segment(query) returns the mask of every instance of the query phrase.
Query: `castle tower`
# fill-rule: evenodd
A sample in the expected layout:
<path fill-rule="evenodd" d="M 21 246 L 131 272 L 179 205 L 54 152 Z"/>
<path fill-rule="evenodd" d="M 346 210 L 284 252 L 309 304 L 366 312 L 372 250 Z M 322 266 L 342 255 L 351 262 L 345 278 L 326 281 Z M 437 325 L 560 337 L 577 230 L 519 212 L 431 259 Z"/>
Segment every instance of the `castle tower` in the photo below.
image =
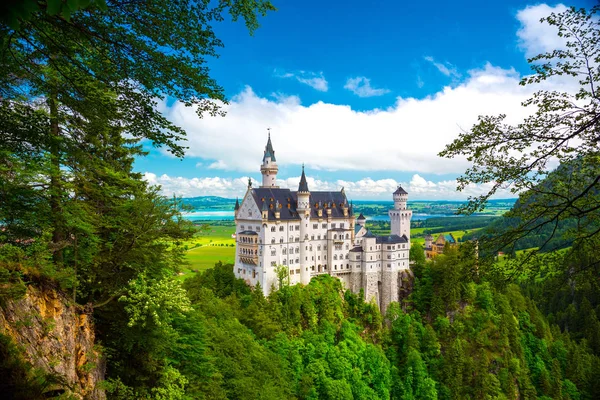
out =
<path fill-rule="evenodd" d="M 261 187 L 266 188 L 277 188 L 276 179 L 278 168 L 270 136 L 270 130 L 268 136 L 268 141 L 264 152 L 263 161 L 261 165 L 262 183 Z"/>
<path fill-rule="evenodd" d="M 307 183 L 303 164 L 302 169 L 302 173 L 297 194 L 297 206 L 296 208 L 300 218 L 300 257 L 301 281 L 304 285 L 310 283 L 311 267 L 308 257 L 310 256 L 308 248 L 309 244 L 309 236 L 310 214 L 311 210 L 310 205 L 310 194 Z"/>
<path fill-rule="evenodd" d="M 407 207 L 408 193 L 399 185 L 397 189 L 393 194 L 394 208 L 389 210 L 389 214 L 391 225 L 391 234 L 395 234 L 401 236 L 405 235 L 410 240 L 410 223 L 412 216 L 412 210 L 408 210 Z"/>

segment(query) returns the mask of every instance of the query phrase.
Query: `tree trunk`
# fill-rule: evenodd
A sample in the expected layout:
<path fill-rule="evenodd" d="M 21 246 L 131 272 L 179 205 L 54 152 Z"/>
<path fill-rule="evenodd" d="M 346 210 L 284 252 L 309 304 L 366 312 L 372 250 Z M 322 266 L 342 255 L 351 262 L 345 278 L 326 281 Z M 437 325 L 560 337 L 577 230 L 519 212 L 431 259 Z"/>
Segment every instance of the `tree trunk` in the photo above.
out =
<path fill-rule="evenodd" d="M 51 160 L 50 179 L 50 205 L 52 216 L 53 225 L 52 238 L 53 250 L 54 248 L 53 259 L 56 264 L 62 264 L 64 259 L 63 252 L 65 237 L 62 210 L 62 189 L 60 163 L 61 158 L 60 145 L 61 139 L 60 134 L 57 93 L 53 90 L 49 96 L 47 101 L 50 113 L 50 156 Z"/>

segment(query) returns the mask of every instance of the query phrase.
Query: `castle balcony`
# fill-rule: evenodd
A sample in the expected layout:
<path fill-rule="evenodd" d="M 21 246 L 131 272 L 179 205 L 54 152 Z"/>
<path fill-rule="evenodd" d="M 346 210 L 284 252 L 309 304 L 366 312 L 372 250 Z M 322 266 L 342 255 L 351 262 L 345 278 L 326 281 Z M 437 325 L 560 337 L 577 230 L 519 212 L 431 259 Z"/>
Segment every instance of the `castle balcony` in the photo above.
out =
<path fill-rule="evenodd" d="M 245 263 L 243 264 L 258 265 L 258 256 L 252 256 L 240 255 L 239 258 L 240 262 Z"/>

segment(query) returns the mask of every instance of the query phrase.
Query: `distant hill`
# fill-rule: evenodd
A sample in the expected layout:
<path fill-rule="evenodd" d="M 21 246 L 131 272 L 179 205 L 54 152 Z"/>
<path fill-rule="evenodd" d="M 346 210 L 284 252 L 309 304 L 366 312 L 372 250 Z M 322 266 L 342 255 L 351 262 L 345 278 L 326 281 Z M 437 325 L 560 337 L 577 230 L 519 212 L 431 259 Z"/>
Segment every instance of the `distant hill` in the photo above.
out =
<path fill-rule="evenodd" d="M 423 200 L 417 201 L 409 201 L 409 206 L 415 213 L 422 213 L 444 215 L 451 215 L 455 214 L 458 208 L 465 203 L 464 201 L 442 200 L 429 201 Z M 191 207 L 196 210 L 232 210 L 235 204 L 235 199 L 226 198 L 215 196 L 197 196 L 199 197 L 182 198 L 184 204 Z M 357 200 L 353 201 L 354 207 L 356 213 L 362 213 L 368 216 L 381 215 L 386 215 L 393 202 L 389 200 Z M 512 207 L 517 199 L 498 199 L 489 201 L 486 211 L 477 215 L 501 215 Z"/>
<path fill-rule="evenodd" d="M 197 210 L 214 210 L 233 209 L 235 203 L 235 199 L 232 199 L 215 196 L 197 196 L 199 197 L 183 198 L 182 199 L 183 204 L 191 207 Z"/>

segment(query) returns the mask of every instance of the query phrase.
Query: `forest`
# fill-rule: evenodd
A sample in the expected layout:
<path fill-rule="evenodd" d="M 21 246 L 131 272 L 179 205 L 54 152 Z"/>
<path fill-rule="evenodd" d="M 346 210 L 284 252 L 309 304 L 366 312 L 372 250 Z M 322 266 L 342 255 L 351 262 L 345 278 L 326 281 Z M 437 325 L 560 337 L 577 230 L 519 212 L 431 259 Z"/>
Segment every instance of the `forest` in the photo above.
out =
<path fill-rule="evenodd" d="M 42 294 L 44 312 L 69 309 L 76 314 L 66 330 L 72 335 L 92 325 L 93 347 L 74 368 L 78 386 L 89 371 L 97 371 L 99 399 L 595 399 L 600 392 L 600 190 L 599 114 L 600 52 L 599 8 L 567 10 L 541 20 L 557 28 L 567 46 L 529 59 L 533 72 L 520 83 L 534 86 L 556 76 L 568 76 L 579 82 L 576 92 L 539 91 L 523 105 L 534 111 L 517 126 L 505 122 L 505 115 L 482 116 L 470 130 L 464 131 L 440 153 L 440 157 L 466 157 L 472 164 L 458 180 L 459 191 L 478 183 L 492 189 L 459 206 L 460 213 L 481 214 L 497 191 L 508 187 L 519 200 L 493 230 L 427 261 L 421 245 L 412 243 L 410 289 L 382 315 L 376 306 L 326 274 L 304 286 L 281 283 L 268 297 L 234 277 L 231 264 L 221 262 L 182 281 L 179 273 L 186 269 L 185 244 L 196 230 L 180 213 L 187 209 L 180 198 L 163 196 L 159 187 L 149 185 L 134 167 L 135 158 L 145 157 L 144 142 L 183 158 L 186 132 L 163 116 L 158 102 L 171 97 L 194 109 L 198 115 L 220 115 L 226 97 L 205 63 L 222 45 L 213 28 L 225 18 L 244 24 L 250 34 L 259 28 L 259 18 L 272 15 L 276 8 L 267 0 L 195 1 L 27 0 L 2 6 L 0 58 L 0 320 L 0 389 L 6 399 L 82 398 L 60 372 L 62 353 L 43 366 L 35 361 L 13 332 L 31 332 L 40 319 L 41 332 L 27 337 L 68 343 L 69 337 L 58 337 L 57 322 L 32 313 L 17 315 L 18 323 L 7 325 L 9 311 L 30 298 L 34 288 Z M 514 250 L 522 245 L 538 248 L 500 264 L 494 257 L 498 250 Z M 558 159 L 559 168 L 549 168 Z"/>

